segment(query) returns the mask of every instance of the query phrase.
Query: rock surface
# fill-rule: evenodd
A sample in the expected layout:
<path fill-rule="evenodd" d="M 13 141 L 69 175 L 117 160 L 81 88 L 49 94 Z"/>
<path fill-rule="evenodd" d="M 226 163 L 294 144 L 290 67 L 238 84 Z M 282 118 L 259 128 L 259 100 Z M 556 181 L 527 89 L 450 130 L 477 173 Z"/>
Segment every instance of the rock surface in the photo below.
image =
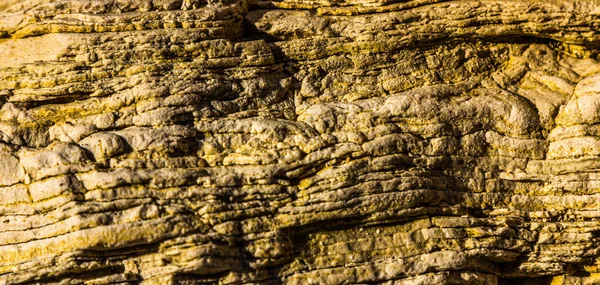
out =
<path fill-rule="evenodd" d="M 590 1 L 291 0 L 0 0 L 0 284 L 600 284 L 600 1 Z"/>

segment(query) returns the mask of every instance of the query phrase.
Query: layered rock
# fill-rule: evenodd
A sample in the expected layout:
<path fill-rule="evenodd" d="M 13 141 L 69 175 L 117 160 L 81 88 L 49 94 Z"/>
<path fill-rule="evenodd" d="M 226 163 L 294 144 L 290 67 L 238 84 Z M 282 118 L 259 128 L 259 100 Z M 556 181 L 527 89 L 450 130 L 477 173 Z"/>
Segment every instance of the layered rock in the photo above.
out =
<path fill-rule="evenodd" d="M 232 0 L 214 1 L 172 0 L 86 1 L 6 0 L 0 2 L 0 284 L 516 284 L 600 284 L 600 191 L 600 93 L 598 56 L 600 4 L 595 1 L 258 1 Z"/>

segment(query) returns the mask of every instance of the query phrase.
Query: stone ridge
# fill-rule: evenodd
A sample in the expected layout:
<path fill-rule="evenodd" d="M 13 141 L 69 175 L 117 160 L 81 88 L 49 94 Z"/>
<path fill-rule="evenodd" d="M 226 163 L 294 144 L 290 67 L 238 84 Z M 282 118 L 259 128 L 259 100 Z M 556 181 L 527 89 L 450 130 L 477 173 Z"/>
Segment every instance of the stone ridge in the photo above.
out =
<path fill-rule="evenodd" d="M 600 64 L 598 60 L 600 1 L 287 0 L 0 0 L 0 284 L 600 284 Z"/>

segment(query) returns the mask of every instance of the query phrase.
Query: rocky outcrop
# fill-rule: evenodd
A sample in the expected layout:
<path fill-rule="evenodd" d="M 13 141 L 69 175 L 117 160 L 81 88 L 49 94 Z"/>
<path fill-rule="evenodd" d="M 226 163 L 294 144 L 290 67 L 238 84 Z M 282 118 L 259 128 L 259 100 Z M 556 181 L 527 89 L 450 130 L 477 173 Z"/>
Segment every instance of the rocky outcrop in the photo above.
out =
<path fill-rule="evenodd" d="M 179 0 L 0 0 L 0 284 L 521 284 L 600 284 L 600 61 L 600 3 L 596 1 L 521 1 L 351 0 L 337 1 Z"/>

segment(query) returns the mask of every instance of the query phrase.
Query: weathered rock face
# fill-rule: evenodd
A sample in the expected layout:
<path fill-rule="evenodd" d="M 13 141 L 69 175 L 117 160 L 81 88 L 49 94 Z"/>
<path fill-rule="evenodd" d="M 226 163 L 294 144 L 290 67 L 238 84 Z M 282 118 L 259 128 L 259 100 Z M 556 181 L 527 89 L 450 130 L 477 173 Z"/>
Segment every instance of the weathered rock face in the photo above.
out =
<path fill-rule="evenodd" d="M 332 1 L 292 0 L 273 1 L 239 0 L 0 0 L 0 284 L 357 284 L 600 284 L 600 61 L 600 1 L 516 1 L 364 0 Z"/>

